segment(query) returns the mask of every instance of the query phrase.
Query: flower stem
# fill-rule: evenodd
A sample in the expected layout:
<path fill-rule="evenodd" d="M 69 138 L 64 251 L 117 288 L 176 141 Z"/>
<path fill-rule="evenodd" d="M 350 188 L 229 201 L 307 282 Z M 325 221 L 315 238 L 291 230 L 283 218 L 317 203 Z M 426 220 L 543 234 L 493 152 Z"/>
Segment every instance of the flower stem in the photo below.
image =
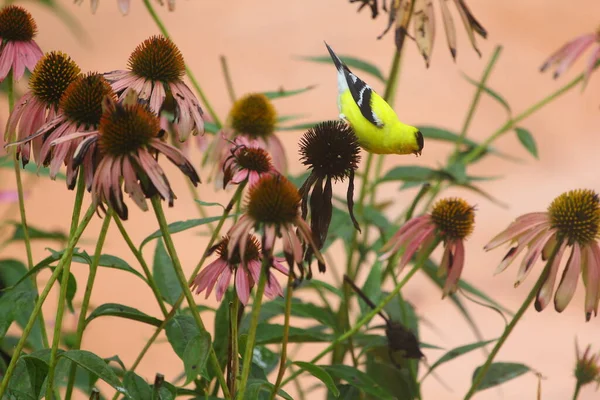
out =
<path fill-rule="evenodd" d="M 574 87 L 579 83 L 584 80 L 584 74 L 581 74 L 570 82 L 551 94 L 536 103 L 515 117 L 508 121 L 494 133 L 467 154 L 463 160 L 464 164 L 467 165 L 481 155 L 493 141 L 503 134 L 513 129 L 517 124 L 530 116 Z"/>
<path fill-rule="evenodd" d="M 57 266 L 53 272 L 42 292 L 36 302 L 28 321 L 14 350 L 11 360 L 0 385 L 0 398 L 2 398 L 8 387 L 9 382 L 13 374 L 20 355 L 26 343 L 30 333 L 45 301 L 53 285 L 63 271 L 63 267 L 72 256 L 74 248 L 95 212 L 95 207 L 91 206 L 88 210 L 75 232 L 70 236 L 68 244 Z"/>
<path fill-rule="evenodd" d="M 195 77 L 192 71 L 186 63 L 185 70 L 187 75 L 194 88 L 198 94 L 212 119 L 219 129 L 222 125 L 218 116 L 212 107 L 205 94 Z M 143 0 L 144 5 L 157 26 L 163 35 L 167 38 L 171 38 L 166 27 L 156 12 L 149 0 Z"/>
<path fill-rule="evenodd" d="M 256 332 L 258 326 L 261 307 L 268 274 L 268 268 L 270 264 L 272 255 L 263 255 L 263 257 L 260 276 L 251 312 L 251 318 L 244 352 L 242 369 L 238 392 L 235 399 L 242 400 L 245 398 L 245 392 L 252 362 L 255 344 Z"/>
<path fill-rule="evenodd" d="M 54 392 L 54 385 L 55 371 L 57 363 L 58 349 L 60 342 L 63 318 L 69 280 L 72 255 L 72 250 L 71 255 L 65 259 L 60 285 L 60 289 L 55 322 L 52 345 L 50 355 L 47 378 L 46 399 L 52 400 Z M 85 190 L 85 180 L 83 168 L 81 168 L 77 184 L 76 192 L 69 237 L 71 237 L 77 229 L 79 219 Z"/>
<path fill-rule="evenodd" d="M 234 90 L 233 83 L 228 66 L 227 60 L 225 56 L 221 54 L 220 58 L 222 70 L 226 84 L 228 93 L 231 101 L 233 103 L 235 103 L 236 99 L 235 91 Z"/>
<path fill-rule="evenodd" d="M 86 318 L 91 296 L 102 251 L 112 216 L 112 212 L 109 210 L 103 222 L 97 243 L 89 273 L 85 291 L 79 315 L 77 327 L 76 338 L 73 349 L 80 349 L 84 330 L 86 326 Z M 70 371 L 68 383 L 65 396 L 65 400 L 70 400 L 72 395 L 76 373 L 76 365 L 72 363 Z"/>
<path fill-rule="evenodd" d="M 581 385 L 579 381 L 577 381 L 575 389 L 573 395 L 572 400 L 577 400 L 579 396 L 580 388 L 581 390 Z"/>
<path fill-rule="evenodd" d="M 119 218 L 115 218 L 115 222 L 122 236 L 130 250 L 142 268 L 146 277 L 147 282 L 151 289 L 164 316 L 169 315 L 165 305 L 155 280 L 143 256 L 133 243 L 130 237 L 122 223 Z"/>
<path fill-rule="evenodd" d="M 294 280 L 292 274 L 288 274 L 288 281 L 286 293 L 285 311 L 284 318 L 284 327 L 279 369 L 275 384 L 271 393 L 270 400 L 274 400 L 276 395 L 278 392 L 286 370 L 287 352 L 289 333 L 291 311 L 293 295 L 293 286 Z"/>
<path fill-rule="evenodd" d="M 189 287 L 189 285 L 184 273 L 177 253 L 168 228 L 168 224 L 165 217 L 160 198 L 154 195 L 151 200 L 160 228 L 167 251 L 172 261 L 174 269 L 184 296 L 187 300 L 190 311 L 200 331 L 206 330 Z M 229 398 L 230 396 L 226 381 L 213 348 L 211 348 L 210 360 L 217 372 L 216 374 L 225 397 Z"/>
<path fill-rule="evenodd" d="M 498 340 L 487 358 L 485 363 L 479 369 L 476 375 L 474 376 L 471 387 L 465 396 L 464 400 L 468 400 L 474 395 L 489 369 L 495 357 L 520 319 L 535 299 L 540 289 L 546 280 L 552 264 L 561 245 L 561 241 L 555 245 L 555 246 L 551 255 L 546 263 L 546 265 L 538 280 L 521 306 L 514 316 L 510 323 L 506 326 L 502 335 Z"/>
<path fill-rule="evenodd" d="M 454 157 L 458 154 L 466 136 L 469 127 L 475 114 L 480 99 L 492 70 L 498 59 L 502 50 L 502 46 L 496 46 L 496 47 L 484 71 L 470 106 L 458 139 L 455 146 Z"/>
<path fill-rule="evenodd" d="M 231 361 L 229 374 L 230 378 L 230 393 L 235 396 L 237 378 L 239 371 L 239 345 L 238 338 L 239 340 L 238 318 L 240 301 L 238 297 L 234 296 L 230 309 L 231 335 Z"/>
<path fill-rule="evenodd" d="M 437 237 L 424 252 L 421 253 L 416 261 L 414 266 L 400 282 L 395 287 L 380 303 L 361 319 L 356 324 L 356 325 L 332 341 L 329 346 L 322 351 L 309 362 L 313 364 L 317 362 L 327 354 L 333 350 L 336 345 L 346 340 L 350 337 L 354 335 L 383 309 L 389 302 L 393 300 L 400 291 L 421 267 L 425 262 L 441 240 Z M 297 372 L 286 379 L 282 384 L 283 387 L 301 373 Z"/>
<path fill-rule="evenodd" d="M 34 265 L 31 246 L 31 241 L 29 233 L 24 200 L 24 192 L 19 162 L 16 156 L 16 149 L 12 155 L 13 167 L 15 173 L 18 197 L 18 204 L 20 215 L 26 253 L 28 269 L 32 269 Z M 14 86 L 12 68 L 6 79 L 9 114 L 12 113 L 14 106 Z M 49 347 L 49 342 L 44 319 L 42 311 L 39 317 L 39 324 L 42 337 L 42 342 L 45 348 Z M 37 274 L 31 274 L 31 280 L 37 292 Z M 14 137 L 10 138 L 11 131 L 9 134 L 9 138 L 16 141 L 18 139 L 14 131 Z"/>

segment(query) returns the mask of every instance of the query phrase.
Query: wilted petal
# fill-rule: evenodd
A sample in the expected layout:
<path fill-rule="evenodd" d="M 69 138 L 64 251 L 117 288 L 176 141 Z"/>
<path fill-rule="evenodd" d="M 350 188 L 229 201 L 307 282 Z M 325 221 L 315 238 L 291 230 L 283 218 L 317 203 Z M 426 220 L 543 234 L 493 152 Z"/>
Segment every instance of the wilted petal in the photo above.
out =
<path fill-rule="evenodd" d="M 484 250 L 488 251 L 497 247 L 509 241 L 516 240 L 519 236 L 532 229 L 540 225 L 545 224 L 550 225 L 549 218 L 547 213 L 530 213 L 519 217 L 513 222 L 507 228 L 492 239 L 489 243 L 484 246 Z"/>
<path fill-rule="evenodd" d="M 563 254 L 566 248 L 566 243 L 563 242 L 557 252 L 553 260 L 547 275 L 543 284 L 538 292 L 536 299 L 535 306 L 536 310 L 539 311 L 543 310 L 550 302 L 552 298 L 553 293 L 559 266 L 561 262 Z"/>
<path fill-rule="evenodd" d="M 533 266 L 537 260 L 540 256 L 544 247 L 549 239 L 555 234 L 553 231 L 547 231 L 533 240 L 530 245 L 530 249 L 524 257 L 518 272 L 516 281 L 514 286 L 517 287 L 525 279 L 532 269 Z"/>
<path fill-rule="evenodd" d="M 415 18 L 414 27 L 414 35 L 416 43 L 421 53 L 425 60 L 427 68 L 429 65 L 434 42 L 435 32 L 435 16 L 434 14 L 432 0 L 416 0 L 413 13 L 413 18 Z"/>
<path fill-rule="evenodd" d="M 561 312 L 564 310 L 574 295 L 581 270 L 582 261 L 586 263 L 587 254 L 582 254 L 579 244 L 575 243 L 564 271 L 555 296 L 555 307 L 556 311 Z"/>
<path fill-rule="evenodd" d="M 465 254 L 463 241 L 459 239 L 454 242 L 454 257 L 453 261 L 449 265 L 449 272 L 447 277 L 445 283 L 443 290 L 443 297 L 444 297 L 455 292 L 458 286 L 458 285 L 464 264 Z"/>
<path fill-rule="evenodd" d="M 238 297 L 243 305 L 247 305 L 249 299 L 250 293 L 250 285 L 248 275 L 244 268 L 237 267 L 239 268 L 236 270 L 235 279 L 235 286 Z"/>
<path fill-rule="evenodd" d="M 589 320 L 593 311 L 595 317 L 597 315 L 598 305 L 600 298 L 600 248 L 596 242 L 594 242 L 586 247 L 587 251 L 587 261 L 583 266 L 582 276 L 586 287 L 585 307 L 586 313 L 586 319 Z"/>

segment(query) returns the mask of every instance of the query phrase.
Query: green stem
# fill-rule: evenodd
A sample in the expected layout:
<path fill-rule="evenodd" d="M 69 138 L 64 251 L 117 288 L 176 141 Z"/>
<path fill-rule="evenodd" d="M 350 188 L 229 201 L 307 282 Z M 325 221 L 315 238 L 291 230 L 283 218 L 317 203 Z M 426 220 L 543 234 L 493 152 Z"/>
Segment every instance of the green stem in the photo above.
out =
<path fill-rule="evenodd" d="M 253 353 L 255 345 L 256 331 L 258 326 L 261 307 L 267 279 L 268 269 L 272 256 L 270 255 L 264 255 L 261 268 L 260 276 L 251 312 L 251 318 L 244 352 L 242 369 L 238 392 L 235 399 L 241 400 L 244 399 L 246 389 L 253 357 Z"/>
<path fill-rule="evenodd" d="M 238 319 L 240 301 L 238 297 L 235 295 L 230 308 L 231 334 L 231 368 L 229 372 L 230 378 L 230 393 L 235 397 L 236 389 L 236 384 L 239 371 L 239 345 L 238 338 L 239 340 Z"/>
<path fill-rule="evenodd" d="M 439 238 L 431 242 L 430 246 L 421 253 L 416 261 L 414 266 L 398 284 L 380 303 L 361 319 L 357 323 L 356 325 L 332 341 L 330 345 L 322 351 L 309 362 L 313 364 L 316 363 L 327 354 L 334 349 L 336 345 L 346 340 L 350 337 L 354 335 L 383 309 L 389 302 L 393 300 L 400 291 L 421 267 L 425 262 L 433 251 L 441 241 Z M 297 372 L 286 379 L 281 385 L 284 386 L 296 377 L 301 372 Z"/>
<path fill-rule="evenodd" d="M 560 242 L 556 244 L 552 253 L 548 260 L 544 269 L 536 283 L 519 309 L 514 316 L 510 323 L 506 326 L 504 331 L 487 358 L 485 363 L 479 368 L 476 375 L 474 376 L 471 387 L 465 396 L 464 400 L 468 400 L 474 395 L 487 373 L 495 357 L 516 325 L 529 307 L 533 302 L 542 286 L 546 280 L 551 266 L 562 243 Z"/>
<path fill-rule="evenodd" d="M 239 185 L 239 186 L 225 210 L 206 247 L 201 258 L 192 274 L 191 273 L 190 283 L 200 270 L 209 255 L 208 251 L 214 244 L 224 224 L 235 204 L 239 203 L 246 183 L 244 183 Z M 144 346 L 141 352 L 139 353 L 130 370 L 132 373 L 136 369 L 151 346 L 165 327 L 167 323 L 171 320 L 182 303 L 184 298 L 181 294 L 175 303 L 169 313 Z M 113 399 L 118 399 L 118 392 Z M 214 355 L 214 350 L 210 352 Z"/>
<path fill-rule="evenodd" d="M 228 66 L 227 60 L 225 56 L 221 54 L 220 58 L 222 70 L 226 84 L 228 93 L 231 101 L 233 103 L 235 103 L 236 99 L 233 83 Z"/>
<path fill-rule="evenodd" d="M 165 245 L 168 253 L 172 261 L 174 269 L 183 293 L 186 299 L 192 315 L 200 331 L 206 330 L 189 287 L 189 285 L 184 273 L 170 233 L 168 228 L 168 224 L 165 217 L 160 198 L 154 195 L 151 199 L 152 205 L 158 221 Z M 213 349 L 211 349 L 210 359 L 215 369 L 217 378 L 225 397 L 229 398 L 230 396 L 225 377 L 220 367 L 219 362 Z"/>
<path fill-rule="evenodd" d="M 208 218 L 209 216 L 202 204 L 199 203 L 200 199 L 200 198 L 193 183 L 188 179 L 186 179 L 187 185 L 193 200 L 198 210 L 199 214 L 202 218 Z M 213 222 L 209 222 L 207 226 L 211 234 L 214 232 Z"/>
<path fill-rule="evenodd" d="M 76 338 L 73 349 L 80 349 L 83 335 L 86 324 L 87 311 L 88 309 L 100 259 L 112 216 L 112 212 L 109 211 L 104 220 L 97 243 L 89 273 L 85 291 L 79 315 L 77 326 Z M 72 362 L 65 397 L 66 400 L 70 400 L 72 395 L 75 379 L 77 366 Z"/>
<path fill-rule="evenodd" d="M 62 324 L 69 280 L 72 256 L 69 256 L 64 263 L 60 285 L 60 289 L 55 322 L 52 345 L 50 355 L 47 378 L 46 399 L 52 400 L 54 391 L 54 383 L 56 365 L 57 365 L 58 350 L 60 343 Z M 76 192 L 69 237 L 71 237 L 77 229 L 79 219 L 85 190 L 85 180 L 83 168 L 81 168 L 77 184 Z"/>
<path fill-rule="evenodd" d="M 575 389 L 573 395 L 572 400 L 577 400 L 580 392 L 581 386 L 580 382 L 578 381 L 577 381 Z"/>
<path fill-rule="evenodd" d="M 32 269 L 34 265 L 31 246 L 31 241 L 29 233 L 24 200 L 24 191 L 19 162 L 16 156 L 16 150 L 15 150 L 12 157 L 14 171 L 16 180 L 18 197 L 18 204 L 20 215 L 26 253 L 28 269 Z M 6 80 L 9 114 L 14 110 L 14 84 L 12 68 L 11 70 L 6 78 Z M 49 347 L 49 342 L 44 319 L 42 312 L 39 317 L 39 324 L 42 337 L 42 342 L 45 348 Z M 37 292 L 37 274 L 32 274 L 30 278 Z M 18 133 L 14 132 L 14 137 L 10 137 L 11 132 L 9 132 L 9 137 L 16 142 Z"/>
<path fill-rule="evenodd" d="M 497 46 L 488 63 L 485 69 L 478 85 L 476 91 L 464 122 L 458 139 L 455 146 L 454 157 L 458 154 L 466 136 L 469 127 L 475 114 L 480 99 L 493 68 L 499 57 L 502 50 L 502 46 Z"/>
<path fill-rule="evenodd" d="M 0 398 L 3 398 L 15 368 L 20 355 L 26 343 L 30 333 L 45 301 L 53 285 L 63 270 L 63 267 L 72 256 L 74 248 L 88 224 L 92 218 L 95 212 L 95 207 L 91 206 L 88 210 L 74 234 L 70 236 L 68 244 L 57 266 L 53 272 L 42 292 L 36 302 L 28 321 L 14 350 L 11 360 L 0 385 Z"/>
<path fill-rule="evenodd" d="M 117 227 L 130 250 L 142 268 L 144 272 L 147 282 L 151 289 L 164 316 L 169 315 L 155 280 L 141 252 L 137 249 L 119 218 L 115 218 L 115 222 Z"/>
<path fill-rule="evenodd" d="M 500 128 L 478 146 L 476 147 L 467 154 L 463 160 L 464 164 L 467 165 L 484 152 L 493 141 L 503 134 L 513 129 L 517 124 L 530 116 L 548 104 L 567 92 L 582 81 L 584 80 L 584 74 L 581 74 L 570 82 L 548 96 L 539 101 L 515 117 L 508 121 Z"/>
<path fill-rule="evenodd" d="M 186 63 L 185 70 L 187 75 L 194 88 L 198 94 L 202 101 L 209 114 L 219 129 L 222 125 L 218 116 L 212 107 L 205 94 L 195 77 L 191 69 L 190 69 Z M 149 0 L 143 0 L 145 6 L 150 15 L 161 32 L 166 38 L 171 38 L 166 27 L 156 12 Z"/>
<path fill-rule="evenodd" d="M 284 329 L 281 347 L 280 364 L 275 384 L 271 393 L 270 400 L 274 400 L 276 395 L 278 392 L 286 369 L 287 355 L 287 351 L 289 335 L 290 320 L 293 295 L 293 286 L 294 280 L 292 274 L 289 274 L 286 295 L 284 322 Z"/>

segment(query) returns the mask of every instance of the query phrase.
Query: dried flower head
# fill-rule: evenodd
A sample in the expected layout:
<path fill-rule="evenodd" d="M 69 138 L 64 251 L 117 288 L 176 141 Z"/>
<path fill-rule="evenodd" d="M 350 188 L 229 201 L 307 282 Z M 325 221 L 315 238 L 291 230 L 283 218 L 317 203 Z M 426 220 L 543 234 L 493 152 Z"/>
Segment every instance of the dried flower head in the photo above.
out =
<path fill-rule="evenodd" d="M 239 184 L 246 181 L 253 187 L 264 174 L 277 173 L 272 163 L 270 155 L 261 147 L 256 140 L 249 141 L 246 137 L 239 137 L 234 140 L 233 145 L 230 150 L 230 155 L 225 162 L 223 166 L 223 187 L 227 187 L 228 183 Z"/>
<path fill-rule="evenodd" d="M 33 70 L 37 62 L 44 54 L 34 40 L 37 30 L 37 25 L 29 12 L 20 6 L 9 5 L 0 9 L 0 82 L 4 80 L 12 70 L 14 80 L 16 81 L 22 78 L 26 67 L 29 71 Z"/>
<path fill-rule="evenodd" d="M 441 276 L 446 275 L 446 280 L 443 290 L 443 296 L 453 293 L 457 290 L 465 259 L 464 240 L 472 233 L 474 226 L 474 207 L 469 205 L 466 201 L 458 198 L 446 198 L 438 201 L 434 206 L 431 213 L 414 218 L 406 222 L 400 230 L 380 250 L 384 253 L 380 256 L 380 260 L 388 259 L 402 248 L 405 248 L 399 264 L 400 272 L 411 259 L 413 255 L 419 251 L 426 251 L 437 238 L 444 242 L 444 251 L 438 271 Z"/>
<path fill-rule="evenodd" d="M 552 297 L 560 263 L 567 248 L 572 249 L 554 298 L 555 309 L 559 312 L 564 310 L 574 295 L 580 274 L 586 287 L 585 306 L 586 320 L 590 320 L 592 313 L 596 316 L 600 297 L 600 248 L 597 242 L 597 237 L 600 230 L 600 200 L 596 191 L 586 190 L 573 190 L 562 194 L 552 202 L 547 212 L 538 212 L 526 214 L 519 217 L 485 246 L 486 251 L 508 242 L 512 246 L 497 269 L 496 273 L 504 271 L 524 249 L 528 247 L 528 252 L 524 257 L 519 270 L 515 286 L 519 285 L 531 271 L 534 264 L 540 258 L 547 260 L 545 278 L 536 298 L 535 307 L 539 312 L 548 305 Z"/>
<path fill-rule="evenodd" d="M 231 275 L 235 275 L 234 281 L 236 293 L 242 304 L 247 305 L 251 289 L 259 281 L 262 263 L 262 252 L 257 238 L 252 235 L 247 237 L 244 258 L 237 247 L 229 257 L 227 251 L 230 238 L 226 236 L 215 246 L 210 250 L 217 252 L 218 258 L 202 270 L 196 277 L 191 286 L 198 294 L 205 290 L 207 299 L 216 284 L 216 295 L 217 301 L 221 301 L 231 279 Z M 279 283 L 271 273 L 265 288 L 265 295 L 270 298 L 283 295 L 283 291 Z M 281 259 L 273 259 L 271 266 L 287 276 L 289 270 L 281 264 Z"/>
<path fill-rule="evenodd" d="M 137 46 L 130 56 L 128 63 L 129 71 L 114 71 L 104 75 L 119 96 L 119 100 L 123 100 L 128 88 L 139 92 L 140 101 L 149 103 L 150 109 L 160 117 L 161 127 L 167 131 L 173 132 L 180 142 L 186 141 L 190 134 L 204 133 L 203 112 L 196 97 L 182 80 L 185 70 L 185 65 L 183 57 L 176 45 L 169 39 L 162 36 L 152 36 Z"/>
<path fill-rule="evenodd" d="M 354 176 L 360 160 L 360 146 L 352 128 L 344 122 L 339 120 L 323 122 L 308 130 L 299 141 L 301 162 L 309 168 L 310 174 L 300 189 L 302 200 L 302 217 L 307 220 L 309 205 L 310 207 L 311 229 L 313 233 L 315 242 L 320 249 L 324 245 L 327 235 L 333 211 L 332 200 L 333 191 L 331 182 L 343 181 L 348 178 L 347 204 L 350 217 L 356 229 L 361 230 L 354 216 L 353 209 Z M 310 250 L 306 257 L 312 256 Z"/>
<path fill-rule="evenodd" d="M 589 344 L 583 353 L 580 352 L 577 341 L 575 344 L 576 348 L 576 355 L 577 359 L 574 374 L 576 378 L 578 386 L 584 386 L 594 382 L 600 385 L 600 367 L 598 363 L 600 356 L 600 354 L 591 354 L 591 347 Z"/>

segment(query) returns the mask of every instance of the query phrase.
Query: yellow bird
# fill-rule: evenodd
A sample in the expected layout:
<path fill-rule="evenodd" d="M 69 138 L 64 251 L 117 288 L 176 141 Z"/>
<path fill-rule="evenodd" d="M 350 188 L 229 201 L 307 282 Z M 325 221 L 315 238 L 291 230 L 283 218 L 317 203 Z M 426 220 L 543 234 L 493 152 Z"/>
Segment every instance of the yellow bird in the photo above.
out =
<path fill-rule="evenodd" d="M 423 135 L 417 128 L 400 122 L 396 114 L 389 104 L 368 85 L 354 74 L 350 70 L 333 51 L 329 45 L 325 43 L 337 70 L 338 84 L 338 105 L 340 112 L 339 118 L 346 120 L 352 126 L 358 139 L 360 146 L 371 153 L 382 154 L 413 154 L 420 155 L 424 145 Z"/>

